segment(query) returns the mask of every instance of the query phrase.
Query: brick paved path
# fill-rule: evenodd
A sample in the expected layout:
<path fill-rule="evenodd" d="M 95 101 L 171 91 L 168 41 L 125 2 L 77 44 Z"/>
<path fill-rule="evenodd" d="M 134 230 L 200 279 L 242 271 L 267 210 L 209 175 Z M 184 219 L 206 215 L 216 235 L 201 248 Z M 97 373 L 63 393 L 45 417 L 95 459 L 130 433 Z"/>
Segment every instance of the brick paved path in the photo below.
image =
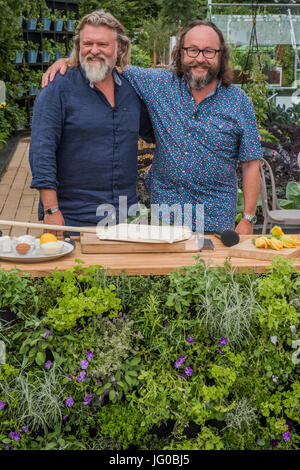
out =
<path fill-rule="evenodd" d="M 4 220 L 33 222 L 38 223 L 37 210 L 39 198 L 38 190 L 30 189 L 31 173 L 28 158 L 30 138 L 28 137 L 20 140 L 12 157 L 7 169 L 0 178 L 0 219 Z M 43 229 L 30 229 L 19 227 L 0 226 L 3 235 L 18 236 L 28 233 L 36 237 L 41 235 Z"/>

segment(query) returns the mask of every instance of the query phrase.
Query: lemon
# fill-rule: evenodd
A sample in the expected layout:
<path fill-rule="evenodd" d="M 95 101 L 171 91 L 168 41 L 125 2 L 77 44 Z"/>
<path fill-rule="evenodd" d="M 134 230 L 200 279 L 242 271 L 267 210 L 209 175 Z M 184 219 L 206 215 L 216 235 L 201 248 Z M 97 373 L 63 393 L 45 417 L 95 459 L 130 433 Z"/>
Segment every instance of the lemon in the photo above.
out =
<path fill-rule="evenodd" d="M 57 238 L 54 234 L 50 233 L 44 233 L 40 238 L 40 244 L 43 244 L 49 242 L 57 242 Z"/>

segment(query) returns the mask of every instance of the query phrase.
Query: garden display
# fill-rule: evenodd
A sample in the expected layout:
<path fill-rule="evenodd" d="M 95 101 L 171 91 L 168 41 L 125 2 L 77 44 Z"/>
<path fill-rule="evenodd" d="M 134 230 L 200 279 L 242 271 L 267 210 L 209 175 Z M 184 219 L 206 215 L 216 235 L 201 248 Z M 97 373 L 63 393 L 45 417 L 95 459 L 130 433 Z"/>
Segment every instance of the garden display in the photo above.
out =
<path fill-rule="evenodd" d="M 84 267 L 79 260 L 76 266 L 63 272 L 56 270 L 44 278 L 33 278 L 14 269 L 8 271 L 0 270 L 0 426 L 0 446 L 4 450 L 66 449 L 133 450 L 286 450 L 299 449 L 300 437 L 299 325 L 300 315 L 300 272 L 296 271 L 292 261 L 275 256 L 266 274 L 235 273 L 229 264 L 211 270 L 198 255 L 196 264 L 173 272 L 167 276 L 110 276 L 99 266 Z"/>

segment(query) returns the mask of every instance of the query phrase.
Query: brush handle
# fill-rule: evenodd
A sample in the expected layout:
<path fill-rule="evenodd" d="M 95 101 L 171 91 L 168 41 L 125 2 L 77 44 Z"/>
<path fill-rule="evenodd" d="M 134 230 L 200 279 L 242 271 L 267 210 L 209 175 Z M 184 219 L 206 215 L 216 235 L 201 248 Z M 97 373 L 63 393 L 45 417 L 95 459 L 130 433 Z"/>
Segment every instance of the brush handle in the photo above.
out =
<path fill-rule="evenodd" d="M 0 220 L 0 225 L 18 226 L 22 227 L 31 228 L 37 228 L 53 230 L 60 231 L 70 231 L 75 232 L 92 233 L 96 233 L 96 226 L 85 227 L 65 226 L 46 224 L 34 223 L 26 222 L 12 221 L 4 220 Z"/>

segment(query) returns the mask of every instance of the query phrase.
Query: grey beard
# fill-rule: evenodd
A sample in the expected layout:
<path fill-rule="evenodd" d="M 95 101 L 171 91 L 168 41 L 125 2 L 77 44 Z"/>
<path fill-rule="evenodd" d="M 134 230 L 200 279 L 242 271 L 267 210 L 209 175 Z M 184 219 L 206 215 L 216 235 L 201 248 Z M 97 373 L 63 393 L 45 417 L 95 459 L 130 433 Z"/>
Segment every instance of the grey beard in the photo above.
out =
<path fill-rule="evenodd" d="M 102 57 L 104 61 L 103 63 L 98 62 L 94 63 L 89 62 L 87 57 L 85 57 L 82 61 L 80 58 L 80 62 L 82 67 L 86 74 L 87 79 L 91 82 L 94 83 L 100 82 L 106 78 L 111 72 L 113 67 L 110 66 L 106 57 L 101 55 L 101 59 Z"/>
<path fill-rule="evenodd" d="M 196 77 L 192 74 L 191 69 L 189 66 L 188 68 L 184 68 L 184 76 L 191 89 L 197 90 L 201 90 L 206 86 L 213 82 L 217 77 L 219 72 L 219 70 L 213 69 L 207 69 L 207 74 L 203 77 Z"/>

